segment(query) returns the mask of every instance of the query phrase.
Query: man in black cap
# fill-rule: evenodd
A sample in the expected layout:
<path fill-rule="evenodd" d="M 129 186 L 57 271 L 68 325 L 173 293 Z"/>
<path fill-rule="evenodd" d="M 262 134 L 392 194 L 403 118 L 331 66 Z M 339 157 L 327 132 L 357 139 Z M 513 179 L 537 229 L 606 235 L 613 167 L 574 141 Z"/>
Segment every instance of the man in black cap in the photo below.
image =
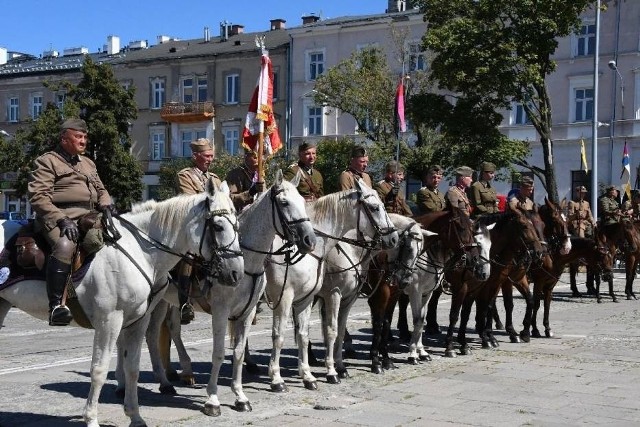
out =
<path fill-rule="evenodd" d="M 306 201 L 313 201 L 324 195 L 323 178 L 320 172 L 313 167 L 316 161 L 317 156 L 315 143 L 305 142 L 298 147 L 298 162 L 291 165 L 286 169 L 283 175 L 284 179 L 291 180 L 300 171 L 301 177 L 297 189 Z"/>
<path fill-rule="evenodd" d="M 480 215 L 494 213 L 498 212 L 498 202 L 496 190 L 491 184 L 491 182 L 494 178 L 496 167 L 492 162 L 483 162 L 480 167 L 481 173 L 481 179 L 472 184 L 469 190 L 469 198 L 472 208 L 472 217 L 476 217 Z"/>
<path fill-rule="evenodd" d="M 353 188 L 354 188 L 355 180 L 360 178 L 367 186 L 372 187 L 372 181 L 370 175 L 365 172 L 369 161 L 368 155 L 365 147 L 361 146 L 354 146 L 351 155 L 350 163 L 347 169 L 341 173 L 339 180 L 341 192 Z"/>
<path fill-rule="evenodd" d="M 62 297 L 70 276 L 73 259 L 80 235 L 77 220 L 93 210 L 107 210 L 116 213 L 111 198 L 99 177 L 95 163 L 89 158 L 82 155 L 86 150 L 88 129 L 84 119 L 72 118 L 62 122 L 59 145 L 55 149 L 42 155 L 35 160 L 35 168 L 30 173 L 28 185 L 29 202 L 36 214 L 36 229 L 43 234 L 51 246 L 52 252 L 47 264 L 46 280 L 49 303 L 49 325 L 54 326 L 67 326 L 73 318 L 69 308 L 63 304 Z"/>
<path fill-rule="evenodd" d="M 380 198 L 383 202 L 388 213 L 394 213 L 407 216 L 412 216 L 412 212 L 404 198 L 400 193 L 400 185 L 404 180 L 404 168 L 402 164 L 394 160 L 389 162 L 385 166 L 385 179 L 375 183 L 373 188 L 377 191 Z"/>

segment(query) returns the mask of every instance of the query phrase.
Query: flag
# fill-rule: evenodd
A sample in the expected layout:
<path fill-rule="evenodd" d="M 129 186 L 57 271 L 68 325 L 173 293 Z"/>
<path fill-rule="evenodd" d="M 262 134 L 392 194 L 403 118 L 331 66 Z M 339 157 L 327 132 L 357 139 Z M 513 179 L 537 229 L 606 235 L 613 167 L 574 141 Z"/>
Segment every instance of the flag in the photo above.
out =
<path fill-rule="evenodd" d="M 397 133 L 406 132 L 405 112 L 404 91 L 403 79 L 402 77 L 397 87 L 395 101 L 395 109 L 396 131 Z"/>
<path fill-rule="evenodd" d="M 261 60 L 261 68 L 256 87 L 252 96 L 247 115 L 243 132 L 242 143 L 243 147 L 257 152 L 258 148 L 258 138 L 261 131 L 264 133 L 264 151 L 265 157 L 272 155 L 282 147 L 282 143 L 279 137 L 277 125 L 273 112 L 273 73 L 271 61 L 267 53 L 263 53 Z"/>
<path fill-rule="evenodd" d="M 584 143 L 584 139 L 581 139 L 581 169 L 583 169 L 586 175 L 587 172 L 588 174 L 588 169 L 586 156 L 586 152 Z"/>
<path fill-rule="evenodd" d="M 627 196 L 630 201 L 631 195 L 630 172 L 630 164 L 629 155 L 627 147 L 627 143 L 626 140 L 623 151 L 622 166 L 621 176 L 620 178 L 622 182 L 622 187 Z"/>

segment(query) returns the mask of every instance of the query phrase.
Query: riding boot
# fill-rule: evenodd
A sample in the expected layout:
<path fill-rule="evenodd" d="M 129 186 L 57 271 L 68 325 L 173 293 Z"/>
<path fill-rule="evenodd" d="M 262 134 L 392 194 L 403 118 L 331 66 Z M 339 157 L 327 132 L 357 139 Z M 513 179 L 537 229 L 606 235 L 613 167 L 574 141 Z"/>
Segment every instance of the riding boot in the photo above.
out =
<path fill-rule="evenodd" d="M 50 257 L 47 266 L 46 279 L 47 293 L 49 301 L 49 326 L 68 326 L 73 317 L 68 307 L 61 304 L 64 291 L 66 285 L 71 271 L 71 265 L 64 263 L 53 257 Z"/>
<path fill-rule="evenodd" d="M 189 276 L 179 275 L 178 277 L 178 281 L 179 303 L 181 315 L 181 325 L 186 325 L 190 323 L 195 318 L 194 313 L 193 306 L 190 304 L 189 299 L 191 283 L 191 280 Z"/>

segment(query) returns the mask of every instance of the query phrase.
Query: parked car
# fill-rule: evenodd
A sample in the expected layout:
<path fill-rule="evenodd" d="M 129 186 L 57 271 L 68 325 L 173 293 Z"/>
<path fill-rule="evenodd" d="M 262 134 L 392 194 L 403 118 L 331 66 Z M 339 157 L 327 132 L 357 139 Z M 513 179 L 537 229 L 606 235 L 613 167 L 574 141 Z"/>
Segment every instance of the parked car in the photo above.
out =
<path fill-rule="evenodd" d="M 23 212 L 15 212 L 3 211 L 5 212 L 0 212 L 0 220 L 6 220 L 18 222 L 22 224 L 27 224 L 28 220 L 25 213 Z"/>

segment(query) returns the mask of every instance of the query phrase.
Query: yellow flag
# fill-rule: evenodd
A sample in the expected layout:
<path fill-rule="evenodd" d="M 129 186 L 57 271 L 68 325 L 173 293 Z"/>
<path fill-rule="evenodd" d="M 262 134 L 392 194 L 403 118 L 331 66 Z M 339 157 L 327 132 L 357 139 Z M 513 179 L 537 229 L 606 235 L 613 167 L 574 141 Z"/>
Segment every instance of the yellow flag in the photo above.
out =
<path fill-rule="evenodd" d="M 584 139 L 581 139 L 581 169 L 583 169 L 587 174 L 588 170 L 586 155 L 586 152 L 584 143 Z"/>

